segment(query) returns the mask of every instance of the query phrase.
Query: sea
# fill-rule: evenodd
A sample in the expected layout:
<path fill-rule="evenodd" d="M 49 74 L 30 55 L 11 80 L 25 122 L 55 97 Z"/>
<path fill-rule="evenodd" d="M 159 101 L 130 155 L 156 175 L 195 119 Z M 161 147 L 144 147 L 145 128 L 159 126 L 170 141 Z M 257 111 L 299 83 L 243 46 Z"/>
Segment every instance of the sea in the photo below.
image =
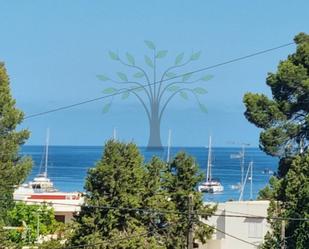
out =
<path fill-rule="evenodd" d="M 84 191 L 84 184 L 88 169 L 95 166 L 96 162 L 101 158 L 104 148 L 101 146 L 49 146 L 48 173 L 48 177 L 53 181 L 56 188 L 61 191 Z M 212 173 L 214 178 L 219 178 L 224 188 L 224 192 L 214 194 L 204 193 L 204 201 L 219 202 L 223 202 L 233 200 L 238 200 L 240 195 L 240 190 L 232 187 L 240 183 L 241 179 L 241 159 L 237 156 L 243 149 L 235 147 L 214 147 L 212 150 Z M 250 161 L 253 163 L 252 192 L 251 191 L 251 182 L 249 177 L 246 183 L 243 194 L 243 200 L 249 200 L 252 194 L 253 199 L 256 199 L 260 190 L 268 184 L 270 178 L 277 169 L 278 159 L 267 155 L 258 148 L 250 148 L 245 149 L 244 175 L 246 175 Z M 20 154 L 31 156 L 34 162 L 34 165 L 27 181 L 33 179 L 38 173 L 42 172 L 44 163 L 45 146 L 23 146 Z M 170 152 L 171 158 L 181 151 L 184 151 L 195 158 L 202 172 L 206 173 L 208 149 L 204 147 L 171 147 Z M 165 161 L 167 158 L 167 149 L 156 151 L 151 151 L 144 147 L 139 147 L 140 151 L 144 158 L 145 162 L 149 161 L 154 155 L 160 157 Z"/>

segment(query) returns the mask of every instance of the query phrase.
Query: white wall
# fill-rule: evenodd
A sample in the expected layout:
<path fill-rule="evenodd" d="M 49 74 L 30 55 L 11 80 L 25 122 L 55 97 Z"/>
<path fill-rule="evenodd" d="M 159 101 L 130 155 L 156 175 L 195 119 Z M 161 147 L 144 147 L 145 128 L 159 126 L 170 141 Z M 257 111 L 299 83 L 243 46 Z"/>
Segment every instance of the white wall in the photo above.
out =
<path fill-rule="evenodd" d="M 216 214 L 221 216 L 213 216 L 208 219 L 210 220 L 203 220 L 205 223 L 213 226 L 224 232 L 224 233 L 217 231 L 214 233 L 212 239 L 205 245 L 200 245 L 199 248 L 204 249 L 252 249 L 257 247 L 231 237 L 233 236 L 257 245 L 261 244 L 267 231 L 270 229 L 270 226 L 265 218 L 261 218 L 229 217 L 229 215 L 242 216 L 256 216 L 267 217 L 267 209 L 269 205 L 269 201 L 246 201 L 236 202 L 232 201 L 232 202 L 219 203 Z M 210 205 L 215 203 L 206 203 Z"/>

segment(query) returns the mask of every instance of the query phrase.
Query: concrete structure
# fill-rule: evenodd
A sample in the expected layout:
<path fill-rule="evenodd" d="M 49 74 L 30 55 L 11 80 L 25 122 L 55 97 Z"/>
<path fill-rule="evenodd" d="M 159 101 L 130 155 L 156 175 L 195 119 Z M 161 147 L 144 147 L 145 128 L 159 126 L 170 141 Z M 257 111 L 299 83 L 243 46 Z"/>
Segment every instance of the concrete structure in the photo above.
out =
<path fill-rule="evenodd" d="M 199 245 L 200 249 L 252 249 L 263 243 L 266 232 L 270 230 L 270 226 L 266 219 L 267 218 L 252 218 L 242 217 L 240 216 L 267 217 L 267 210 L 269 205 L 269 201 L 229 201 L 231 202 L 219 203 L 215 216 L 210 217 L 209 220 L 204 220 L 205 223 L 213 226 L 218 229 L 213 235 L 212 239 L 205 245 Z M 250 242 L 246 244 L 244 241 Z M 255 244 L 251 246 L 249 243 Z M 215 204 L 213 203 L 205 203 L 208 204 Z M 236 217 L 230 217 L 232 216 L 238 216 Z M 233 237 L 239 238 L 239 240 Z"/>
<path fill-rule="evenodd" d="M 79 192 L 73 192 L 69 193 L 65 192 L 38 193 L 31 193 L 27 194 L 23 189 L 23 191 L 14 193 L 14 201 L 22 201 L 29 205 L 38 204 L 42 204 L 44 203 L 51 206 L 54 210 L 56 220 L 61 222 L 68 223 L 72 219 L 74 214 L 79 212 L 81 210 L 81 206 L 84 202 L 84 199 Z"/>

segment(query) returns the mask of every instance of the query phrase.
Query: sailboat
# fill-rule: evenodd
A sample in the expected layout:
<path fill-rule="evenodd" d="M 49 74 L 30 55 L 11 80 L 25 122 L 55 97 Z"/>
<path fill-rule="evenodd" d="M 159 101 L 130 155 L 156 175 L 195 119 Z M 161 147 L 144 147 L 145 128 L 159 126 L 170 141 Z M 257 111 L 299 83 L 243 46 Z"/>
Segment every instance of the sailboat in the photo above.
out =
<path fill-rule="evenodd" d="M 224 188 L 221 184 L 219 180 L 212 178 L 212 161 L 211 142 L 211 135 L 209 138 L 208 155 L 207 168 L 206 177 L 206 181 L 201 184 L 198 188 L 199 191 L 202 192 L 212 193 L 221 192 L 225 189 Z"/>
<path fill-rule="evenodd" d="M 49 130 L 47 130 L 46 145 L 45 147 L 44 160 L 45 163 L 43 172 L 39 172 L 33 180 L 27 183 L 25 183 L 18 187 L 14 192 L 14 197 L 13 195 L 14 200 L 20 200 L 34 202 L 51 201 L 51 200 L 55 201 L 59 200 L 64 201 L 69 200 L 73 200 L 78 201 L 75 203 L 79 203 L 81 199 L 80 193 L 76 192 L 61 192 L 55 188 L 53 182 L 49 179 L 47 174 L 48 164 Z"/>
<path fill-rule="evenodd" d="M 43 170 L 39 169 L 39 174 L 31 181 L 18 186 L 13 195 L 13 199 L 16 201 L 21 201 L 28 205 L 38 205 L 47 204 L 51 206 L 54 210 L 55 218 L 58 222 L 66 223 L 72 219 L 74 213 L 79 213 L 84 202 L 84 198 L 81 192 L 64 192 L 57 190 L 54 186 L 53 182 L 49 179 L 47 174 L 48 160 L 49 131 L 47 129 L 47 134 L 45 152 L 43 157 L 45 162 Z"/>
<path fill-rule="evenodd" d="M 44 160 L 45 163 L 43 172 L 41 172 L 41 165 L 39 172 L 33 180 L 29 182 L 24 184 L 15 191 L 15 194 L 23 190 L 25 192 L 42 193 L 46 193 L 57 192 L 58 190 L 54 187 L 53 183 L 48 177 L 47 172 L 48 164 L 49 134 L 49 129 L 47 129 L 46 143 L 45 147 Z"/>
<path fill-rule="evenodd" d="M 28 183 L 29 187 L 33 189 L 35 193 L 36 192 L 38 193 L 41 192 L 55 192 L 59 191 L 55 188 L 54 187 L 53 182 L 48 178 L 47 173 L 48 162 L 49 144 L 49 129 L 47 129 L 46 141 L 45 150 L 44 160 L 45 162 L 44 167 L 44 171 L 39 173 L 33 180 Z"/>

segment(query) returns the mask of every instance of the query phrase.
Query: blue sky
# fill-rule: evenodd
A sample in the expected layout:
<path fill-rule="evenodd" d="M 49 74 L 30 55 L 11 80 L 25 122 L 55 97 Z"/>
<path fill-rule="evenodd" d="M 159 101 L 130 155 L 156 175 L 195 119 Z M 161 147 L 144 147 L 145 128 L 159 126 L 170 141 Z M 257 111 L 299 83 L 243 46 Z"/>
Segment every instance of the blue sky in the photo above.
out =
<path fill-rule="evenodd" d="M 122 56 L 128 51 L 135 55 L 137 63 L 143 64 L 143 56 L 150 51 L 144 46 L 144 40 L 151 40 L 160 48 L 170 50 L 162 68 L 172 61 L 180 51 L 188 55 L 193 51 L 202 50 L 201 59 L 183 70 L 185 72 L 203 67 L 290 42 L 298 32 L 309 32 L 308 1 L 214 1 L 197 0 L 193 1 L 172 0 L 168 1 L 125 1 L 37 0 L 20 1 L 14 0 L 6 1 L 0 0 L 1 15 L 0 60 L 5 61 L 11 80 L 12 91 L 18 106 L 28 115 L 100 96 L 107 83 L 97 80 L 96 75 L 103 73 L 112 75 L 123 69 L 108 57 L 108 50 L 118 51 Z M 168 129 L 173 129 L 173 145 L 190 146 L 206 146 L 209 134 L 212 134 L 215 146 L 230 146 L 229 141 L 247 142 L 254 146 L 258 145 L 259 130 L 251 124 L 243 117 L 244 107 L 242 103 L 242 95 L 247 91 L 270 93 L 265 84 L 266 73 L 276 70 L 278 62 L 294 51 L 295 47 L 291 46 L 263 55 L 207 71 L 215 77 L 210 81 L 203 83 L 208 92 L 201 100 L 208 108 L 208 114 L 200 112 L 196 102 L 175 98 L 166 111 L 162 124 L 162 142 L 166 144 Z M 51 131 L 51 143 L 57 145 L 102 145 L 111 135 L 115 126 L 119 137 L 122 141 L 134 141 L 140 145 L 146 145 L 148 138 L 148 123 L 142 108 L 134 98 L 124 101 L 118 98 L 113 101 L 113 105 L 109 113 L 102 114 L 104 100 L 71 109 L 31 119 L 25 120 L 22 126 L 29 128 L 32 134 L 27 144 L 44 144 L 45 131 L 48 126 Z"/>

